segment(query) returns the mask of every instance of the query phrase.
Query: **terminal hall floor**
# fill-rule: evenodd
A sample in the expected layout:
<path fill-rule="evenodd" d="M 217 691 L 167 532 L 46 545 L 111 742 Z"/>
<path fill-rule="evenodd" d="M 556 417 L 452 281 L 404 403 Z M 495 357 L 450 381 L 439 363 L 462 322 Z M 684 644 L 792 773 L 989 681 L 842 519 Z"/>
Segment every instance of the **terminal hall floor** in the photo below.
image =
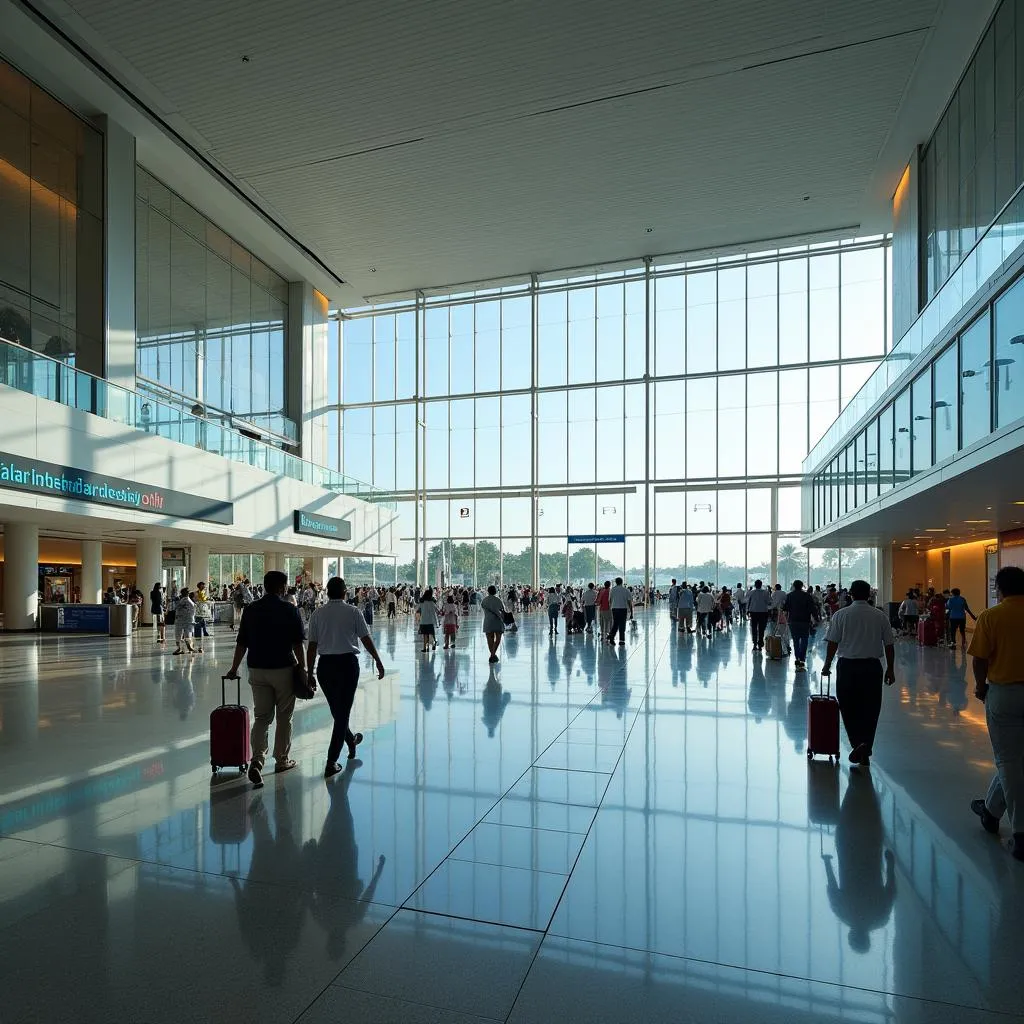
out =
<path fill-rule="evenodd" d="M 374 626 L 389 674 L 379 683 L 365 667 L 352 724 L 366 734 L 360 765 L 326 783 L 322 776 L 330 717 L 322 697 L 297 710 L 293 753 L 300 765 L 255 791 L 232 771 L 211 779 L 206 732 L 234 640 L 221 630 L 203 656 L 175 658 L 144 633 L 132 639 L 8 637 L 0 645 L 0 1021 L 20 1022 L 456 1022 L 894 1022 L 950 1021 L 994 1024 L 1024 1009 L 1024 869 L 970 812 L 969 800 L 983 792 L 992 765 L 981 705 L 972 699 L 964 655 L 900 642 L 897 686 L 886 692 L 871 773 L 806 760 L 805 704 L 822 658 L 820 635 L 806 674 L 752 655 L 744 627 L 708 642 L 674 635 L 665 608 L 638 616 L 640 630 L 618 649 L 578 636 L 550 638 L 540 615 L 524 616 L 492 669 L 477 618 L 469 617 L 455 652 L 420 655 L 409 619 Z"/>

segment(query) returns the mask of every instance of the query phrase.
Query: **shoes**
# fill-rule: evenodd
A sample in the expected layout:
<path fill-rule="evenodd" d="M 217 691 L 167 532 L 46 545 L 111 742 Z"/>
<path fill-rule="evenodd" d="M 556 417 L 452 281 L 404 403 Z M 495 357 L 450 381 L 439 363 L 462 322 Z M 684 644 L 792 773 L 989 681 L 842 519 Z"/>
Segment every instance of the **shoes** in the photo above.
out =
<path fill-rule="evenodd" d="M 174 655 L 181 655 L 185 652 L 180 649 L 176 649 L 171 653 Z"/>
<path fill-rule="evenodd" d="M 341 772 L 343 769 L 340 763 L 335 762 L 327 765 L 324 771 L 324 778 L 327 779 Z"/>
<path fill-rule="evenodd" d="M 255 788 L 259 788 L 264 785 L 261 770 L 254 765 L 250 765 L 247 775 L 249 780 Z"/>
<path fill-rule="evenodd" d="M 998 834 L 999 828 L 999 819 L 987 809 L 984 799 L 976 799 L 971 801 L 970 807 L 973 812 L 979 816 L 983 828 L 991 834 Z"/>
<path fill-rule="evenodd" d="M 805 670 L 805 662 L 798 660 L 795 663 L 795 669 L 799 671 Z"/>
<path fill-rule="evenodd" d="M 356 748 L 363 740 L 363 735 L 360 731 L 353 735 L 353 742 L 349 749 L 348 758 L 351 761 L 356 758 Z"/>
<path fill-rule="evenodd" d="M 623 640 L 619 640 L 618 643 L 619 646 L 625 646 L 625 641 Z"/>
<path fill-rule="evenodd" d="M 275 772 L 280 773 L 294 768 L 297 766 L 297 762 L 292 759 L 286 759 L 283 761 L 277 761 L 275 767 Z"/>
<path fill-rule="evenodd" d="M 496 663 L 500 660 L 499 659 L 497 655 L 491 655 L 489 658 L 489 663 Z"/>
<path fill-rule="evenodd" d="M 868 747 L 864 744 L 859 744 L 851 750 L 849 757 L 850 762 L 854 764 L 867 765 L 869 761 L 870 751 Z"/>

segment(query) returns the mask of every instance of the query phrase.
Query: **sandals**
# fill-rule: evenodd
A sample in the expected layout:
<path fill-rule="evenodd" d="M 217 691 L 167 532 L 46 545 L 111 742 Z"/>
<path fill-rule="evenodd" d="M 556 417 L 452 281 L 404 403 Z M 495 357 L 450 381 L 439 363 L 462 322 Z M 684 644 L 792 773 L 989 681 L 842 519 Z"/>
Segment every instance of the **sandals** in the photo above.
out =
<path fill-rule="evenodd" d="M 275 772 L 280 773 L 295 768 L 297 765 L 297 761 L 292 759 L 288 759 L 280 762 L 276 762 L 275 767 Z"/>
<path fill-rule="evenodd" d="M 356 749 L 363 740 L 363 734 L 360 732 L 356 732 L 353 737 L 353 741 L 348 754 L 348 759 L 351 760 L 357 758 Z"/>

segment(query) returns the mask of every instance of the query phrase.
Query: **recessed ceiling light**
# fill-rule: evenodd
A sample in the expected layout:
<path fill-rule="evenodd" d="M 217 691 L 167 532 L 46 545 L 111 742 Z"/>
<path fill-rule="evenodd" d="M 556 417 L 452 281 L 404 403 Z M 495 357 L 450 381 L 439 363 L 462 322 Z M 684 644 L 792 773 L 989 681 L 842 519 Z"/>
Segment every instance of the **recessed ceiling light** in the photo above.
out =
<path fill-rule="evenodd" d="M 926 528 L 926 533 L 930 533 L 947 532 L 945 528 Z"/>
<path fill-rule="evenodd" d="M 645 229 L 645 233 L 652 233 L 654 232 L 654 228 L 652 227 L 646 227 Z"/>
<path fill-rule="evenodd" d="M 991 520 L 985 519 L 970 519 L 968 520 L 964 520 L 964 524 L 986 524 L 991 522 Z"/>

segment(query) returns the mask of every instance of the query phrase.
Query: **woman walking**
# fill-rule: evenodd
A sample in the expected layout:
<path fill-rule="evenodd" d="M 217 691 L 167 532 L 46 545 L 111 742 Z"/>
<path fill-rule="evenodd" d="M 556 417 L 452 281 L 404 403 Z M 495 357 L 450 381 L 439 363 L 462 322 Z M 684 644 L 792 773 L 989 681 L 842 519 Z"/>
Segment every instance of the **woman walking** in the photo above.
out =
<path fill-rule="evenodd" d="M 165 630 L 165 606 L 164 601 L 163 588 L 160 583 L 155 583 L 150 594 L 151 608 L 151 613 L 154 618 L 158 633 L 157 643 L 166 643 Z"/>
<path fill-rule="evenodd" d="M 504 617 L 506 609 L 502 601 L 497 595 L 497 588 L 491 584 L 488 588 L 487 596 L 481 601 L 481 608 L 483 612 L 483 630 L 485 634 L 490 654 L 489 663 L 495 663 L 499 661 L 497 653 L 505 628 Z"/>
<path fill-rule="evenodd" d="M 427 588 L 423 594 L 417 609 L 420 624 L 419 629 L 420 634 L 423 638 L 422 652 L 427 652 L 428 646 L 432 644 L 433 649 L 437 648 L 436 629 L 438 625 L 438 610 L 433 595 L 432 588 Z"/>

